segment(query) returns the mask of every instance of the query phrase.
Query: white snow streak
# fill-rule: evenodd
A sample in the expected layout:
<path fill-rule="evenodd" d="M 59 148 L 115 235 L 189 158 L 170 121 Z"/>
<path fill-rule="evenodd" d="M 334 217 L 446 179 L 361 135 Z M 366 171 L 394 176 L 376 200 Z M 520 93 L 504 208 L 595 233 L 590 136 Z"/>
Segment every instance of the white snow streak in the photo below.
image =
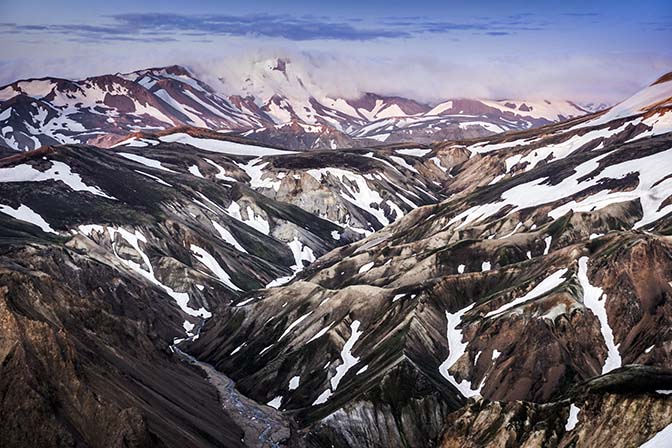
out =
<path fill-rule="evenodd" d="M 414 148 L 412 149 L 398 149 L 394 151 L 397 153 L 403 155 L 417 157 L 422 157 L 426 155 L 432 151 L 431 149 L 426 149 Z"/>
<path fill-rule="evenodd" d="M 73 173 L 70 166 L 62 162 L 51 160 L 52 166 L 48 170 L 43 172 L 38 170 L 27 164 L 22 164 L 7 168 L 0 168 L 0 182 L 37 182 L 51 180 L 61 181 L 74 191 L 86 191 L 96 195 L 110 199 L 116 199 L 106 194 L 96 186 L 90 186 L 85 184 L 77 173 Z"/>
<path fill-rule="evenodd" d="M 563 277 L 567 271 L 567 269 L 560 269 L 549 276 L 540 282 L 530 291 L 522 297 L 517 298 L 495 310 L 487 313 L 485 317 L 488 318 L 501 313 L 528 301 L 532 300 L 544 295 L 565 281 Z"/>
<path fill-rule="evenodd" d="M 329 399 L 332 394 L 332 393 L 331 389 L 327 389 L 321 393 L 318 397 L 312 404 L 312 406 L 319 405 L 324 403 Z"/>
<path fill-rule="evenodd" d="M 672 424 L 670 424 L 651 438 L 646 442 L 639 447 L 641 448 L 669 448 L 672 444 Z"/>
<path fill-rule="evenodd" d="M 125 158 L 141 164 L 145 166 L 173 173 L 175 173 L 175 171 L 169 169 L 163 166 L 159 161 L 142 156 L 130 153 L 118 152 L 117 154 Z"/>
<path fill-rule="evenodd" d="M 439 371 L 443 377 L 455 386 L 464 397 L 468 398 L 480 394 L 480 387 L 476 390 L 472 390 L 471 382 L 467 380 L 463 380 L 458 383 L 456 379 L 448 371 L 459 359 L 466 352 L 467 344 L 462 342 L 463 336 L 462 331 L 457 328 L 460 325 L 462 316 L 472 308 L 475 304 L 472 304 L 454 313 L 450 313 L 446 311 L 447 329 L 447 337 L 449 349 L 449 356 L 439 367 Z"/>
<path fill-rule="evenodd" d="M 567 421 L 565 425 L 565 431 L 569 431 L 573 430 L 578 422 L 578 415 L 580 411 L 580 408 L 579 408 L 573 404 L 570 405 L 569 413 Z"/>
<path fill-rule="evenodd" d="M 232 289 L 238 291 L 243 291 L 233 283 L 230 276 L 220 265 L 212 255 L 200 247 L 193 244 L 191 244 L 190 249 L 193 254 L 223 283 Z"/>
<path fill-rule="evenodd" d="M 363 373 L 368 370 L 368 364 L 367 364 L 356 372 L 355 375 L 359 375 L 359 374 Z"/>
<path fill-rule="evenodd" d="M 334 323 L 332 322 L 326 327 L 322 329 L 307 341 L 307 343 L 309 343 L 319 338 L 328 332 L 331 327 L 332 327 Z"/>
<path fill-rule="evenodd" d="M 331 380 L 331 387 L 334 392 L 343 378 L 350 369 L 359 362 L 359 357 L 354 357 L 352 354 L 352 350 L 355 344 L 363 332 L 359 331 L 360 323 L 358 320 L 354 320 L 351 324 L 351 335 L 344 345 L 341 354 L 342 364 L 337 367 L 336 374 Z"/>
<path fill-rule="evenodd" d="M 40 228 L 44 232 L 57 234 L 57 232 L 37 213 L 27 206 L 22 204 L 16 209 L 9 206 L 0 204 L 0 212 L 4 213 L 15 218 L 15 219 L 30 223 Z"/>
<path fill-rule="evenodd" d="M 234 247 L 237 250 L 244 253 L 248 253 L 238 242 L 228 229 L 225 228 L 215 221 L 213 219 L 212 223 L 214 227 L 220 235 L 223 240 Z"/>
<path fill-rule="evenodd" d="M 583 256 L 578 260 L 579 268 L 577 275 L 581 286 L 583 290 L 583 298 L 584 304 L 598 319 L 600 323 L 602 333 L 608 352 L 607 358 L 602 369 L 602 374 L 607 373 L 621 366 L 621 357 L 617 347 L 614 343 L 614 338 L 612 330 L 608 322 L 608 318 L 606 310 L 606 296 L 601 288 L 591 285 L 587 275 L 588 267 L 588 257 Z"/>
<path fill-rule="evenodd" d="M 290 324 L 282 334 L 278 340 L 279 341 L 285 337 L 290 331 L 298 325 L 309 316 L 312 314 L 312 311 L 303 315 Z"/>
<path fill-rule="evenodd" d="M 364 273 L 368 271 L 374 266 L 374 262 L 370 262 L 365 264 L 359 268 L 358 273 Z"/>
<path fill-rule="evenodd" d="M 237 155 L 246 155 L 255 156 L 272 155 L 291 154 L 296 152 L 293 151 L 280 150 L 266 147 L 237 143 L 232 141 L 193 137 L 185 133 L 176 133 L 159 137 L 162 142 L 175 142 L 185 144 L 208 151 L 213 152 Z"/>

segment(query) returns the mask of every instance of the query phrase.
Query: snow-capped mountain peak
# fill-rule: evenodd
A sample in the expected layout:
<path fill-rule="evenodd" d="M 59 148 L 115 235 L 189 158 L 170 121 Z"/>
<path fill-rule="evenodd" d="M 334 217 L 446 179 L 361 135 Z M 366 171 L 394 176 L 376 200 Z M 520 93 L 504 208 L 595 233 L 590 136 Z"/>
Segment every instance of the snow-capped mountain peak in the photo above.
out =
<path fill-rule="evenodd" d="M 642 89 L 630 97 L 614 106 L 598 119 L 590 124 L 605 123 L 617 119 L 645 112 L 658 107 L 672 106 L 672 72 L 661 77 L 649 86 Z"/>
<path fill-rule="evenodd" d="M 469 99 L 451 99 L 432 105 L 399 96 L 390 96 L 369 92 L 349 97 L 327 93 L 311 76 L 310 71 L 300 64 L 287 59 L 268 58 L 257 61 L 239 78 L 241 88 L 233 89 L 231 76 L 222 80 L 216 89 L 202 81 L 188 68 L 176 65 L 93 77 L 75 81 L 53 78 L 23 80 L 0 88 L 0 144 L 19 150 L 30 150 L 46 144 L 87 142 L 103 145 L 114 144 L 132 133 L 144 130 L 165 130 L 179 125 L 237 132 L 270 144 L 304 150 L 311 149 L 352 147 L 364 144 L 429 143 L 433 141 L 474 138 L 514 130 L 522 130 L 583 115 L 586 111 L 570 101 L 536 101 Z"/>

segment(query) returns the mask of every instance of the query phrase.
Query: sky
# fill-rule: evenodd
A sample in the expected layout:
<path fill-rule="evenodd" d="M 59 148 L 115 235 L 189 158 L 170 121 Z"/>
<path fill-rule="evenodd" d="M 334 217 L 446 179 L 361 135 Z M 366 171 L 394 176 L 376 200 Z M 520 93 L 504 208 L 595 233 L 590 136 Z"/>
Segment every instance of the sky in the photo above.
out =
<path fill-rule="evenodd" d="M 327 94 L 353 97 L 365 91 L 412 97 L 429 103 L 456 97 L 569 99 L 581 102 L 618 102 L 672 69 L 672 4 L 669 0 L 615 1 L 540 1 L 358 0 L 326 1 L 127 0 L 0 0 L 0 85 L 24 78 L 50 76 L 75 78 L 174 64 L 186 65 L 207 80 L 222 78 L 228 94 L 237 93 L 246 73 L 258 66 L 260 60 L 278 57 L 287 58 Z"/>

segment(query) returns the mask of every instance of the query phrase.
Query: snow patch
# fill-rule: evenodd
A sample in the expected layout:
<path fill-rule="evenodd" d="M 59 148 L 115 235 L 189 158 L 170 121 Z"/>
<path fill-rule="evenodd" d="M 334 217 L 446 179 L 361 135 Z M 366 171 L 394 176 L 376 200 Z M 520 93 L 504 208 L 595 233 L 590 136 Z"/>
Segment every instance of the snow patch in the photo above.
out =
<path fill-rule="evenodd" d="M 325 327 L 322 329 L 307 341 L 307 343 L 309 343 L 319 338 L 328 332 L 333 325 L 335 323 L 331 322 L 327 327 Z"/>
<path fill-rule="evenodd" d="M 229 230 L 225 228 L 215 221 L 214 220 L 210 222 L 212 222 L 213 226 L 217 231 L 222 239 L 226 242 L 231 245 L 237 250 L 244 253 L 247 253 L 246 249 L 241 246 Z"/>
<path fill-rule="evenodd" d="M 565 431 L 569 431 L 573 430 L 578 422 L 578 415 L 580 411 L 580 408 L 579 408 L 573 404 L 570 405 L 569 413 L 567 421 L 565 425 Z"/>
<path fill-rule="evenodd" d="M 154 168 L 168 172 L 175 173 L 175 171 L 169 169 L 163 166 L 159 161 L 142 156 L 130 153 L 118 152 L 117 154 L 125 158 L 136 162 L 148 167 Z"/>
<path fill-rule="evenodd" d="M 295 376 L 291 378 L 288 385 L 288 390 L 290 391 L 295 390 L 299 387 L 300 383 L 300 376 Z"/>
<path fill-rule="evenodd" d="M 447 323 L 447 338 L 449 350 L 449 356 L 439 367 L 439 371 L 443 377 L 456 387 L 461 394 L 467 398 L 480 395 L 480 386 L 477 390 L 473 390 L 470 381 L 462 379 L 459 383 L 449 372 L 450 368 L 466 353 L 467 343 L 462 342 L 463 338 L 462 331 L 458 328 L 461 322 L 462 316 L 467 312 L 473 308 L 474 304 L 472 304 L 454 313 L 445 312 Z"/>
<path fill-rule="evenodd" d="M 512 301 L 491 312 L 487 313 L 485 317 L 488 318 L 502 313 L 521 304 L 542 296 L 555 288 L 565 281 L 563 277 L 566 273 L 568 269 L 560 269 L 549 276 L 537 284 L 533 289 L 523 296 Z"/>
<path fill-rule="evenodd" d="M 188 168 L 188 171 L 193 175 L 200 178 L 204 178 L 204 177 L 201 173 L 197 165 L 193 165 Z"/>
<path fill-rule="evenodd" d="M 646 442 L 639 447 L 641 448 L 669 448 L 672 444 L 672 423 L 656 434 L 650 439 Z"/>
<path fill-rule="evenodd" d="M 172 187 L 172 185 L 164 181 L 160 178 L 151 174 L 144 172 L 140 170 L 135 170 L 133 171 L 137 173 L 150 178 L 154 180 L 160 184 L 170 187 Z"/>
<path fill-rule="evenodd" d="M 588 257 L 583 256 L 578 260 L 579 268 L 577 275 L 579 282 L 583 290 L 583 301 L 585 306 L 598 318 L 601 328 L 601 330 L 608 353 L 605 363 L 602 369 L 602 374 L 605 374 L 621 366 L 621 357 L 617 346 L 614 342 L 614 338 L 612 330 L 608 322 L 608 318 L 606 310 L 606 296 L 601 288 L 591 285 L 587 274 L 588 268 Z"/>
<path fill-rule="evenodd" d="M 415 148 L 411 149 L 398 149 L 394 151 L 397 153 L 403 155 L 417 157 L 423 157 L 432 151 L 431 149 L 426 149 Z"/>
<path fill-rule="evenodd" d="M 326 389 L 326 390 L 322 392 L 312 404 L 312 406 L 320 405 L 321 404 L 326 403 L 332 394 L 332 393 L 331 389 Z"/>
<path fill-rule="evenodd" d="M 367 364 L 356 372 L 355 375 L 358 375 L 363 373 L 368 370 L 368 364 Z"/>
<path fill-rule="evenodd" d="M 0 204 L 0 212 L 4 213 L 18 220 L 30 223 L 40 228 L 43 232 L 57 234 L 57 232 L 37 213 L 25 205 L 21 204 L 15 209 L 9 206 Z"/>
<path fill-rule="evenodd" d="M 358 271 L 359 274 L 364 273 L 368 271 L 373 267 L 375 263 L 373 262 L 369 262 L 360 267 Z"/>
<path fill-rule="evenodd" d="M 413 166 L 406 162 L 406 160 L 401 157 L 395 156 L 389 156 L 389 158 L 393 160 L 396 163 L 413 172 L 418 173 L 418 172 Z"/>
<path fill-rule="evenodd" d="M 543 255 L 547 255 L 549 253 L 552 240 L 552 236 L 549 236 L 544 239 L 545 244 L 545 248 L 543 254 Z"/>
<path fill-rule="evenodd" d="M 331 380 L 331 387 L 334 392 L 343 378 L 350 369 L 359 362 L 359 357 L 354 357 L 352 354 L 352 350 L 355 344 L 363 332 L 359 331 L 360 323 L 358 320 L 354 320 L 351 324 L 351 335 L 342 348 L 341 353 L 342 364 L 337 367 L 336 373 Z"/>
<path fill-rule="evenodd" d="M 210 159 L 206 158 L 204 158 L 205 161 L 211 165 L 219 170 L 219 172 L 214 176 L 218 179 L 219 179 L 231 182 L 237 182 L 237 180 L 236 179 L 226 175 L 226 170 L 221 166 L 215 162 Z"/>
<path fill-rule="evenodd" d="M 191 244 L 190 249 L 191 251 L 196 257 L 202 263 L 224 284 L 235 291 L 243 291 L 233 283 L 229 274 L 224 270 L 213 256 L 205 250 L 197 245 Z"/>
<path fill-rule="evenodd" d="M 309 312 L 301 316 L 289 325 L 286 329 L 282 334 L 278 340 L 279 341 L 285 337 L 286 335 L 290 333 L 290 331 L 312 314 L 312 311 Z"/>
<path fill-rule="evenodd" d="M 59 161 L 51 161 L 52 165 L 48 170 L 43 172 L 38 170 L 27 164 L 23 164 L 8 168 L 0 168 L 0 182 L 37 182 L 51 180 L 61 181 L 74 191 L 85 191 L 103 197 L 116 200 L 115 198 L 106 194 L 96 186 L 90 186 L 85 184 L 82 179 L 77 173 L 73 173 L 69 165 Z"/>
<path fill-rule="evenodd" d="M 193 137 L 185 133 L 175 133 L 160 137 L 159 139 L 164 142 L 171 143 L 175 142 L 189 145 L 206 151 L 236 155 L 260 156 L 269 155 L 279 155 L 296 153 L 293 151 L 281 150 L 260 146 L 238 143 L 232 141 Z"/>

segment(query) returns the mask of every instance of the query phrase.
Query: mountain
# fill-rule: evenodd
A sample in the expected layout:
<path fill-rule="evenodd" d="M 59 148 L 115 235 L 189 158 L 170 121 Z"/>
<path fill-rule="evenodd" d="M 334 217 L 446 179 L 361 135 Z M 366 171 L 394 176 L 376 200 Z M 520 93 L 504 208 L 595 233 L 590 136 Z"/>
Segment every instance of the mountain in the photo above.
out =
<path fill-rule="evenodd" d="M 18 150 L 32 150 L 43 145 L 81 143 L 109 146 L 138 131 L 165 130 L 183 125 L 239 134 L 269 145 L 301 150 L 346 148 L 405 142 L 426 143 L 442 139 L 457 140 L 534 127 L 585 114 L 585 110 L 570 102 L 528 101 L 452 100 L 432 106 L 409 99 L 367 93 L 356 99 L 332 98 L 311 89 L 289 61 L 273 59 L 254 67 L 241 94 L 229 95 L 218 93 L 185 68 L 178 66 L 148 69 L 130 73 L 99 76 L 77 81 L 52 78 L 22 80 L 0 88 L 0 144 Z"/>
<path fill-rule="evenodd" d="M 450 174 L 442 190 L 448 199 L 420 208 L 362 240 L 337 249 L 319 259 L 286 286 L 245 294 L 222 318 L 209 320 L 188 351 L 232 377 L 243 393 L 262 403 L 266 402 L 293 416 L 306 432 L 307 446 L 430 446 L 440 439 L 442 446 L 484 446 L 525 442 L 532 446 L 639 445 L 670 423 L 670 342 L 672 250 L 669 239 L 672 214 L 670 106 L 667 82 L 649 87 L 607 112 L 513 135 L 456 144 L 437 144 L 419 160 L 428 164 L 431 159 L 464 154 L 456 165 L 444 164 Z M 652 410 L 655 424 L 645 414 L 627 412 L 634 406 Z"/>
<path fill-rule="evenodd" d="M 303 153 L 262 146 L 243 138 L 197 128 L 185 127 L 156 133 L 139 133 L 115 145 L 114 151 L 134 151 L 147 157 L 167 148 L 187 153 L 200 152 L 207 163 L 201 161 L 188 171 L 182 166 L 182 171 L 198 173 L 213 168 L 207 166 L 210 160 L 206 158 L 208 153 L 225 154 L 235 160 L 234 170 L 242 173 L 235 178 L 239 181 L 245 179 L 249 186 L 266 197 L 295 205 L 315 215 L 349 229 L 356 234 L 365 235 L 382 228 L 419 206 L 434 203 L 441 198 L 446 169 L 441 163 L 454 163 L 459 157 L 435 158 L 428 164 L 421 159 L 432 149 L 415 147 L 393 146 L 373 150 L 364 149 Z M 231 168 L 225 167 L 220 173 L 227 173 L 224 177 L 231 177 Z"/>
<path fill-rule="evenodd" d="M 590 102 L 586 102 L 588 103 L 579 103 L 579 107 L 591 113 L 598 112 L 608 109 L 610 106 L 610 104 L 604 103 Z"/>
<path fill-rule="evenodd" d="M 257 61 L 250 70 L 249 74 L 242 83 L 242 90 L 248 105 L 253 101 L 278 124 L 297 122 L 312 126 L 329 126 L 356 138 L 367 138 L 386 143 L 410 142 L 427 143 L 443 139 L 461 139 L 477 137 L 512 130 L 518 130 L 555 122 L 585 114 L 586 110 L 570 102 L 565 101 L 553 102 L 546 100 L 536 101 L 452 99 L 432 106 L 407 98 L 366 93 L 356 98 L 345 98 L 326 94 L 320 87 L 310 80 L 310 75 L 289 60 L 272 58 Z"/>
<path fill-rule="evenodd" d="M 49 78 L 18 81 L 0 89 L 2 138 L 5 145 L 19 150 L 34 149 L 45 144 L 70 143 L 89 143 L 106 144 L 135 131 L 146 129 L 163 129 L 184 124 L 211 128 L 242 129 L 261 125 L 263 117 L 242 113 L 220 96 L 213 93 L 209 87 L 194 78 L 183 68 L 175 66 L 162 69 L 145 70 L 133 73 L 100 76 L 77 81 Z"/>
<path fill-rule="evenodd" d="M 374 447 L 393 446 L 634 446 L 666 439 L 672 427 L 672 181 L 672 75 L 668 75 L 607 111 L 523 131 L 467 140 L 303 152 L 189 124 L 163 129 L 131 129 L 99 147 L 92 144 L 52 144 L 0 158 L 0 398 L 0 445 L 5 446 L 222 446 Z M 117 75 L 114 83 L 152 84 L 154 71 L 149 75 Z M 66 88 L 44 87 L 45 104 L 63 96 Z M 158 94 L 136 104 L 161 111 Z M 77 110 L 89 112 L 97 107 L 83 101 Z M 27 101 L 28 93 L 8 101 Z"/>

